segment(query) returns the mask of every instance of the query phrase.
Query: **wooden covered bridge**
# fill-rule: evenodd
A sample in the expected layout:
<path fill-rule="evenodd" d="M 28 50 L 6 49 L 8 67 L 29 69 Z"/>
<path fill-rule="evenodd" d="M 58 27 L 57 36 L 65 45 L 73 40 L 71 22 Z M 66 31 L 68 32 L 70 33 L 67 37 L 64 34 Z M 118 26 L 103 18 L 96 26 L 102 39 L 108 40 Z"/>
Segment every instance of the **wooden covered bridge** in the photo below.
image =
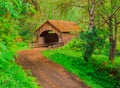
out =
<path fill-rule="evenodd" d="M 49 20 L 47 21 L 40 26 L 36 31 L 36 44 L 39 44 L 41 46 L 49 46 L 58 45 L 62 45 L 69 41 L 76 36 L 77 36 L 80 31 L 82 31 L 78 25 L 77 25 L 73 22 L 59 21 L 53 20 Z"/>

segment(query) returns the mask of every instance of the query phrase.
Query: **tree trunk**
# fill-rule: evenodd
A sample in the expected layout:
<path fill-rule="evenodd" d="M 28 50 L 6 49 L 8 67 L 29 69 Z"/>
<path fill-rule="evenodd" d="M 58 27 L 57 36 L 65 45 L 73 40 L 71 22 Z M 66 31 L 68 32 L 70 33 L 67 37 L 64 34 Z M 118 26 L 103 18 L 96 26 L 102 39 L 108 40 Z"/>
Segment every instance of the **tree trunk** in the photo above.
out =
<path fill-rule="evenodd" d="M 90 10 L 90 6 L 88 10 L 89 10 L 89 17 L 90 15 L 89 22 L 89 29 L 91 29 L 91 31 L 94 27 L 94 20 L 95 16 L 94 18 L 95 13 L 94 15 L 95 9 L 95 0 L 93 0 L 91 5 L 92 5 L 91 9 Z"/>
<path fill-rule="evenodd" d="M 116 20 L 117 20 L 115 16 L 115 27 L 114 29 L 113 26 L 113 22 L 112 24 L 113 18 L 111 17 L 108 18 L 109 21 L 108 26 L 109 24 L 109 29 L 110 33 L 109 38 L 110 45 L 109 56 L 109 60 L 114 61 L 115 54 L 116 50 L 117 36 L 117 23 L 116 25 L 117 21 Z"/>
<path fill-rule="evenodd" d="M 88 1 L 88 5 L 89 19 L 89 30 L 95 31 L 93 30 L 94 28 L 94 21 L 95 15 L 94 17 L 95 7 L 95 0 L 92 1 L 92 2 L 89 0 Z M 87 61 L 88 61 L 94 51 L 94 45 L 96 45 L 92 42 L 87 42 L 86 49 L 84 53 L 84 60 Z M 90 36 L 92 36 L 91 34 Z M 91 3 L 91 4 L 90 5 L 90 3 Z"/>
<path fill-rule="evenodd" d="M 115 54 L 116 48 L 116 42 L 114 41 L 110 41 L 111 44 L 110 45 L 109 58 L 109 60 L 114 61 Z"/>

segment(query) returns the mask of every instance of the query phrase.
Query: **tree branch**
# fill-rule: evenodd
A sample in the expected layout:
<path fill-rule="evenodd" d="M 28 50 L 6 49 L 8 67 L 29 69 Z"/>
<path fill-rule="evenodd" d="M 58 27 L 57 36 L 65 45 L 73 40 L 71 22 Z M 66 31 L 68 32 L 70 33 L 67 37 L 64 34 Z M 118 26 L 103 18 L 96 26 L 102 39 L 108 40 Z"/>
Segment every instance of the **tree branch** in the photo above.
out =
<path fill-rule="evenodd" d="M 72 6 L 78 7 L 86 9 L 87 6 L 83 6 L 75 4 L 71 4 L 73 5 L 69 5 Z"/>
<path fill-rule="evenodd" d="M 98 0 L 98 3 L 96 0 L 95 5 L 97 5 L 103 1 L 104 0 Z"/>
<path fill-rule="evenodd" d="M 99 14 L 102 18 L 104 21 L 104 22 L 108 24 L 108 21 L 103 15 L 99 13 Z"/>
<path fill-rule="evenodd" d="M 120 22 L 115 23 L 118 25 L 120 24 Z"/>
<path fill-rule="evenodd" d="M 118 6 L 110 16 L 113 17 L 115 14 L 120 8 L 120 6 Z"/>

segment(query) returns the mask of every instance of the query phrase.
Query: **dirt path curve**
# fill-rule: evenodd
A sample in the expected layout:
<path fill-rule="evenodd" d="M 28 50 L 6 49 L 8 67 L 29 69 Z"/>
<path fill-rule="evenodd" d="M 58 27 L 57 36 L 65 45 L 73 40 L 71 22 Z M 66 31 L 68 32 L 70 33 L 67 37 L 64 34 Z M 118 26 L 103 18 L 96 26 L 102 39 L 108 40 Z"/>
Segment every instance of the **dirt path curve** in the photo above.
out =
<path fill-rule="evenodd" d="M 16 58 L 16 62 L 20 65 L 22 65 L 24 69 L 30 69 L 32 73 L 32 75 L 36 77 L 39 85 L 43 87 L 41 88 L 87 88 L 78 78 L 69 73 L 61 66 L 54 63 L 43 56 L 42 56 L 40 52 L 43 50 L 46 50 L 43 48 L 44 49 L 40 48 L 35 48 L 37 49 L 27 50 L 26 50 L 18 52 L 19 57 L 18 58 L 17 60 Z"/>

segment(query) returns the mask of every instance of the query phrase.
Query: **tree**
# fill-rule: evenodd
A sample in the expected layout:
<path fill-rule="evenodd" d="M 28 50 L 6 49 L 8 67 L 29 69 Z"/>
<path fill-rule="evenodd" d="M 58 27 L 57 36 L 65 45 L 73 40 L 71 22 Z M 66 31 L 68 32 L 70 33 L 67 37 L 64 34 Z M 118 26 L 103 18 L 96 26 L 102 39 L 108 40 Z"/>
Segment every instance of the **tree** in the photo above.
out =
<path fill-rule="evenodd" d="M 89 22 L 85 22 L 88 24 L 88 31 L 90 32 L 87 38 L 89 38 L 89 40 L 90 40 L 91 37 L 91 39 L 95 36 L 91 35 L 92 33 L 95 34 L 97 34 L 95 32 L 97 31 L 95 31 L 97 27 L 96 23 L 98 22 L 95 20 L 96 18 L 95 12 L 96 13 L 98 8 L 101 8 L 99 6 L 102 2 L 102 0 L 87 0 L 86 2 L 83 0 L 77 1 L 79 0 L 64 0 L 62 1 L 59 3 L 58 4 L 58 8 L 62 11 L 67 12 L 67 10 L 72 9 L 70 8 L 76 7 L 85 11 L 86 13 L 87 11 L 87 15 L 89 19 Z M 86 41 L 87 43 L 85 47 L 86 47 L 85 51 L 84 52 L 84 58 L 87 62 L 88 60 L 91 56 L 95 49 L 95 43 L 93 43 L 97 40 L 93 41 L 92 39 L 91 41 Z M 83 22 L 82 20 L 81 22 Z"/>
<path fill-rule="evenodd" d="M 101 11 L 100 9 L 100 12 L 99 12 L 104 21 L 107 25 L 109 30 L 109 39 L 110 45 L 109 56 L 109 60 L 113 61 L 115 56 L 117 41 L 117 37 L 118 29 L 118 25 L 120 21 L 120 19 L 118 22 L 120 9 L 120 4 L 119 0 L 114 0 L 116 1 L 111 0 L 105 1 L 107 0 L 104 0 L 104 4 L 103 2 L 102 7 L 103 7 Z"/>

